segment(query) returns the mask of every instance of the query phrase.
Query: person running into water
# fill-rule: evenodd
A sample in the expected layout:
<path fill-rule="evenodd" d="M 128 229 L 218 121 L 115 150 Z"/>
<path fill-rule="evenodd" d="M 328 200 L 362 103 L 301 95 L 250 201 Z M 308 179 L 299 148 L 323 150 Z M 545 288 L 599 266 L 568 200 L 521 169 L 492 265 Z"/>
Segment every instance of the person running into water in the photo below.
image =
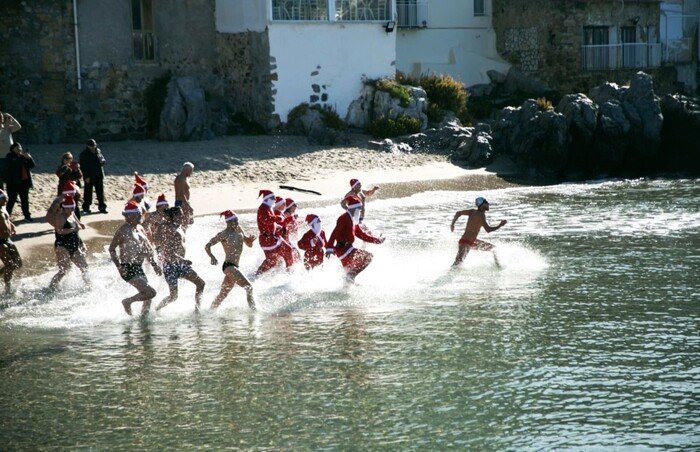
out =
<path fill-rule="evenodd" d="M 0 272 L 2 274 L 5 285 L 4 294 L 9 296 L 11 293 L 11 282 L 14 271 L 22 267 L 22 259 L 16 247 L 11 238 L 16 232 L 14 224 L 10 221 L 10 217 L 5 208 L 8 198 L 7 194 L 4 190 L 0 189 L 0 260 L 4 265 Z"/>
<path fill-rule="evenodd" d="M 163 263 L 162 270 L 170 292 L 168 296 L 159 303 L 155 310 L 161 309 L 178 298 L 178 280 L 182 278 L 191 282 L 196 286 L 195 299 L 195 311 L 198 313 L 205 283 L 192 268 L 192 262 L 186 259 L 185 234 L 183 229 L 184 217 L 181 207 L 173 207 L 165 210 L 165 221 L 159 231 L 159 236 L 156 240 L 159 245 L 160 257 Z"/>
<path fill-rule="evenodd" d="M 354 195 L 350 195 L 345 198 L 346 212 L 339 217 L 335 227 L 327 243 L 326 252 L 326 258 L 330 257 L 331 254 L 335 254 L 341 261 L 341 263 L 346 272 L 346 277 L 349 282 L 353 282 L 357 275 L 361 272 L 371 263 L 373 255 L 365 250 L 356 249 L 352 246 L 356 237 L 370 243 L 380 244 L 384 242 L 386 238 L 373 236 L 362 229 L 359 222 L 362 205 L 360 198 Z"/>
<path fill-rule="evenodd" d="M 58 272 L 52 279 L 49 285 L 49 292 L 55 292 L 60 282 L 65 276 L 72 263 L 76 265 L 82 273 L 85 286 L 89 286 L 90 282 L 87 276 L 88 265 L 86 259 L 86 248 L 79 236 L 79 231 L 86 228 L 75 215 L 76 202 L 69 189 L 74 186 L 70 180 L 63 189 L 63 194 L 55 198 L 47 212 L 46 219 L 54 226 L 55 236 L 55 250 Z"/>
<path fill-rule="evenodd" d="M 308 271 L 322 264 L 324 260 L 324 253 L 327 242 L 325 232 L 321 228 L 321 220 L 316 214 L 308 214 L 305 219 L 310 229 L 302 237 L 298 242 L 299 249 L 304 250 L 304 266 Z"/>
<path fill-rule="evenodd" d="M 161 194 L 157 199 L 155 210 L 154 212 L 150 213 L 143 223 L 144 228 L 150 241 L 156 245 L 155 238 L 158 234 L 158 231 L 166 220 L 164 212 L 170 206 L 164 194 Z"/>
<path fill-rule="evenodd" d="M 174 181 L 175 197 L 175 206 L 182 208 L 185 220 L 183 227 L 186 227 L 194 223 L 193 214 L 193 210 L 190 203 L 190 188 L 189 177 L 193 174 L 194 166 L 191 162 L 185 162 L 182 167 L 180 174 L 176 176 Z"/>
<path fill-rule="evenodd" d="M 275 267 L 279 260 L 284 260 L 286 267 L 291 268 L 294 262 L 292 251 L 290 245 L 285 242 L 281 236 L 284 218 L 274 213 L 273 208 L 276 203 L 274 193 L 268 190 L 260 190 L 259 196 L 263 196 L 263 200 L 257 212 L 257 224 L 260 234 L 258 240 L 262 249 L 265 254 L 265 258 L 257 270 L 254 276 L 258 277 Z"/>
<path fill-rule="evenodd" d="M 156 274 L 162 275 L 161 269 L 155 260 L 153 247 L 146 235 L 141 223 L 142 211 L 140 206 L 134 201 L 128 201 L 122 213 L 126 220 L 116 231 L 109 247 L 109 253 L 112 261 L 119 271 L 121 277 L 138 290 L 137 294 L 122 300 L 122 304 L 127 314 L 132 315 L 131 304 L 138 301 L 143 301 L 141 315 L 144 316 L 149 312 L 151 301 L 156 296 L 156 290 L 150 286 L 143 269 L 143 260 L 148 259 Z M 116 253 L 119 247 L 119 254 Z"/>
<path fill-rule="evenodd" d="M 488 233 L 498 230 L 508 222 L 505 220 L 501 220 L 498 226 L 493 227 L 487 224 L 485 212 L 490 210 L 488 201 L 482 197 L 478 197 L 475 201 L 476 209 L 470 209 L 456 212 L 452 221 L 450 228 L 453 233 L 457 219 L 464 215 L 468 216 L 467 224 L 464 232 L 458 243 L 459 245 L 457 254 L 452 267 L 458 266 L 464 260 L 470 249 L 492 252 L 496 264 L 500 269 L 500 264 L 494 250 L 495 246 L 477 238 L 482 227 Z"/>
<path fill-rule="evenodd" d="M 361 201 L 362 205 L 361 209 L 360 214 L 359 224 L 364 228 L 363 222 L 365 217 L 365 210 L 366 198 L 374 195 L 379 188 L 378 186 L 374 186 L 371 190 L 362 190 L 362 186 L 361 182 L 357 179 L 350 179 L 350 185 L 351 189 L 346 194 L 344 198 L 341 202 L 341 207 L 345 209 L 347 208 L 346 204 L 346 200 L 348 196 L 354 196 L 358 197 Z"/>
<path fill-rule="evenodd" d="M 224 217 L 226 224 L 226 229 L 220 232 L 211 239 L 205 246 L 205 250 L 211 259 L 211 265 L 217 265 L 218 261 L 211 251 L 211 247 L 221 242 L 225 255 L 225 260 L 222 266 L 224 277 L 220 291 L 212 303 L 211 308 L 216 309 L 228 295 L 234 286 L 238 284 L 246 290 L 248 304 L 251 309 L 255 309 L 255 303 L 252 284 L 242 273 L 239 269 L 239 263 L 244 243 L 250 248 L 256 239 L 255 235 L 247 236 L 245 232 L 239 224 L 237 215 L 232 210 L 228 210 L 219 214 Z"/>
<path fill-rule="evenodd" d="M 138 202 L 147 214 L 151 208 L 153 203 L 147 196 L 149 188 L 149 184 L 137 173 L 139 172 L 134 172 L 135 182 L 135 186 L 138 185 L 142 187 L 142 192 L 140 200 Z M 136 193 L 136 186 L 135 191 Z"/>

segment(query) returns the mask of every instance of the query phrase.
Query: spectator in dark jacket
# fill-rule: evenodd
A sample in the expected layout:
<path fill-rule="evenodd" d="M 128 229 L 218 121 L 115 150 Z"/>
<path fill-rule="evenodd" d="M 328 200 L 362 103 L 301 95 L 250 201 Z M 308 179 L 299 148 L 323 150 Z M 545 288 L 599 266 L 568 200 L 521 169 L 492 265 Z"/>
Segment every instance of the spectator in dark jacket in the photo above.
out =
<path fill-rule="evenodd" d="M 93 187 L 97 198 L 98 208 L 101 213 L 107 213 L 106 206 L 104 199 L 104 191 L 103 187 L 104 173 L 103 167 L 105 163 L 105 159 L 103 156 L 94 139 L 87 140 L 86 149 L 81 152 L 80 157 L 80 165 L 82 170 L 85 187 L 83 198 L 82 211 L 89 214 L 92 201 Z"/>
<path fill-rule="evenodd" d="M 56 174 L 58 178 L 57 197 L 65 194 L 63 191 L 67 181 L 72 181 L 78 187 L 82 187 L 82 181 L 83 175 L 80 168 L 80 164 L 73 159 L 72 153 L 67 152 L 62 155 L 61 162 L 57 169 Z M 75 191 L 77 192 L 71 194 L 73 197 L 75 202 L 78 203 L 82 200 L 80 190 Z M 79 209 L 75 209 L 75 215 L 79 220 L 81 216 Z"/>
<path fill-rule="evenodd" d="M 28 151 L 24 150 L 19 142 L 15 142 L 10 147 L 10 151 L 6 156 L 8 197 L 7 210 L 10 215 L 19 195 L 22 211 L 26 221 L 32 222 L 31 213 L 29 207 L 29 190 L 33 187 L 31 169 L 35 167 L 35 163 Z"/>

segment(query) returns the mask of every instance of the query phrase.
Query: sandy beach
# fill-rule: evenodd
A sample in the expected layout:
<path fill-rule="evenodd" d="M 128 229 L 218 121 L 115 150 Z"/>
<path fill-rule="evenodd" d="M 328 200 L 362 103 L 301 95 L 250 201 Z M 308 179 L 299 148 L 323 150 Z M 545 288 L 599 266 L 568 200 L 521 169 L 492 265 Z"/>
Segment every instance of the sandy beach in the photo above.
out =
<path fill-rule="evenodd" d="M 368 149 L 368 135 L 351 135 L 351 144 L 340 147 L 310 146 L 304 136 L 234 136 L 199 142 L 124 141 L 97 143 L 106 158 L 105 195 L 109 214 L 99 214 L 94 204 L 92 214 L 84 214 L 82 220 L 88 227 L 80 234 L 84 241 L 107 241 L 122 219 L 121 211 L 133 188 L 135 170 L 149 183 L 148 197 L 154 200 L 163 192 L 172 204 L 174 197 L 173 181 L 185 161 L 194 163 L 195 171 L 190 180 L 192 202 L 196 216 L 211 215 L 230 209 L 243 213 L 256 209 L 259 204 L 258 193 L 260 189 L 269 189 L 281 196 L 293 198 L 301 208 L 338 202 L 349 188 L 349 179 L 360 179 L 365 187 L 379 185 L 378 198 L 395 197 L 417 191 L 435 189 L 476 189 L 510 185 L 495 175 L 496 169 L 501 174 L 508 170 L 502 162 L 484 169 L 468 170 L 450 163 L 445 155 L 416 153 L 412 154 L 394 154 Z M 77 158 L 84 148 L 84 143 L 25 145 L 37 164 L 33 172 L 34 187 L 30 192 L 30 205 L 34 222 L 23 221 L 19 204 L 12 211 L 18 233 L 13 238 L 26 262 L 24 272 L 42 271 L 54 265 L 53 228 L 42 219 L 57 190 L 56 169 L 63 153 L 69 151 Z M 278 188 L 280 184 L 315 191 L 322 195 Z"/>

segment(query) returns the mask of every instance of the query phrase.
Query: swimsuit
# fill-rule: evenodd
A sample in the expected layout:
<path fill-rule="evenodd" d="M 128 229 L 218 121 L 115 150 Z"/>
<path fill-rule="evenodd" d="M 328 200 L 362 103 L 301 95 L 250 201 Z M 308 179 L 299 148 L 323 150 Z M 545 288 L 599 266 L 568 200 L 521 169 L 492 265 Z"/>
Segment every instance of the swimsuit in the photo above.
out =
<path fill-rule="evenodd" d="M 460 239 L 458 243 L 461 245 L 464 244 L 468 245 L 470 248 L 475 249 L 476 247 L 476 240 L 473 241 L 465 239 Z"/>
<path fill-rule="evenodd" d="M 179 261 L 173 262 L 166 262 L 163 266 L 163 274 L 165 279 L 169 286 L 176 286 L 178 280 L 193 271 L 191 264 Z"/>
<path fill-rule="evenodd" d="M 232 262 L 227 261 L 223 263 L 222 267 L 222 271 L 225 272 L 225 270 L 229 267 L 233 267 L 237 269 L 238 267 L 238 265 Z"/>
<path fill-rule="evenodd" d="M 69 253 L 72 258 L 76 251 L 78 251 L 83 243 L 79 236 L 77 231 L 71 233 L 63 235 L 55 234 L 55 247 L 61 246 L 65 248 Z M 73 226 L 70 222 L 66 221 L 63 227 L 64 229 L 68 228 L 72 228 Z"/>
<path fill-rule="evenodd" d="M 142 268 L 142 264 L 128 263 L 123 263 L 119 265 L 123 271 L 119 273 L 121 273 L 123 279 L 127 282 L 134 278 L 139 277 L 145 277 L 146 276 Z"/>

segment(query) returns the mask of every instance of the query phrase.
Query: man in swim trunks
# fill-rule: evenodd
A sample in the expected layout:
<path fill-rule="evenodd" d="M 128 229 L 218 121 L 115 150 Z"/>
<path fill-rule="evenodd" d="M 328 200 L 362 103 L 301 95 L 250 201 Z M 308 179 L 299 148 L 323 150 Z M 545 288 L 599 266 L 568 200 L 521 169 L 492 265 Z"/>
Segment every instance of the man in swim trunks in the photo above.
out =
<path fill-rule="evenodd" d="M 161 194 L 157 199 L 155 210 L 155 212 L 150 213 L 143 223 L 144 228 L 149 239 L 156 247 L 156 251 L 158 251 L 157 243 L 155 243 L 155 238 L 158 234 L 158 231 L 166 220 L 164 212 L 170 206 L 164 194 Z"/>
<path fill-rule="evenodd" d="M 10 237 L 16 233 L 15 225 L 10 221 L 10 217 L 5 208 L 7 202 L 8 196 L 5 191 L 0 189 L 0 260 L 4 265 L 0 272 L 3 276 L 5 287 L 4 294 L 9 296 L 11 293 L 11 282 L 14 271 L 22 267 L 22 260 L 18 251 Z"/>
<path fill-rule="evenodd" d="M 217 265 L 218 261 L 211 251 L 211 247 L 221 242 L 225 255 L 225 260 L 222 266 L 224 277 L 220 291 L 212 303 L 211 308 L 217 308 L 228 295 L 234 286 L 237 284 L 246 290 L 248 304 L 251 309 L 255 310 L 255 303 L 252 284 L 239 269 L 239 263 L 244 244 L 251 248 L 256 238 L 255 234 L 248 236 L 239 224 L 237 215 L 231 209 L 221 213 L 226 223 L 226 228 L 213 237 L 205 246 L 205 250 L 211 259 L 211 265 Z"/>
<path fill-rule="evenodd" d="M 193 217 L 193 210 L 190 203 L 190 188 L 189 177 L 193 174 L 194 166 L 191 162 L 185 162 L 182 167 L 180 174 L 176 176 L 174 181 L 175 195 L 175 207 L 181 207 L 183 211 L 185 221 L 183 227 L 186 227 L 194 222 Z"/>
<path fill-rule="evenodd" d="M 347 209 L 345 199 L 349 196 L 356 196 L 361 200 L 362 204 L 360 215 L 359 223 L 362 227 L 366 229 L 363 223 L 365 216 L 365 210 L 366 198 L 374 195 L 379 188 L 378 186 L 374 186 L 371 190 L 363 190 L 361 182 L 357 179 L 351 179 L 350 184 L 351 190 L 347 192 L 345 196 L 341 202 L 341 206 L 343 209 Z"/>
<path fill-rule="evenodd" d="M 79 236 L 79 231 L 85 229 L 85 225 L 75 215 L 77 204 L 70 191 L 77 191 L 77 187 L 70 183 L 63 190 L 63 194 L 55 198 L 47 212 L 46 218 L 54 226 L 55 238 L 55 250 L 58 272 L 52 279 L 49 285 L 49 290 L 54 293 L 60 283 L 73 263 L 80 269 L 86 286 L 91 285 L 87 275 L 88 264 L 86 260 L 87 252 L 85 245 Z"/>
<path fill-rule="evenodd" d="M 336 225 L 328 240 L 326 248 L 326 258 L 333 254 L 339 258 L 345 271 L 348 282 L 353 282 L 357 275 L 361 272 L 371 263 L 373 255 L 365 250 L 354 248 L 353 244 L 356 237 L 366 242 L 380 244 L 384 242 L 386 238 L 373 236 L 362 229 L 359 222 L 362 205 L 360 198 L 354 195 L 346 196 L 344 201 L 347 211 L 337 219 Z"/>
<path fill-rule="evenodd" d="M 488 201 L 482 197 L 478 197 L 475 201 L 476 209 L 470 209 L 456 212 L 452 221 L 450 228 L 454 233 L 454 227 L 458 218 L 465 215 L 468 217 L 467 223 L 465 231 L 459 241 L 458 252 L 452 267 L 459 265 L 464 260 L 470 249 L 474 249 L 493 252 L 495 263 L 500 269 L 500 264 L 494 250 L 495 246 L 487 242 L 477 239 L 478 235 L 482 227 L 488 233 L 498 230 L 508 222 L 502 219 L 498 226 L 489 226 L 486 220 L 485 212 L 490 210 Z"/>
<path fill-rule="evenodd" d="M 116 231 L 109 247 L 109 252 L 111 259 L 119 271 L 122 278 L 138 290 L 137 294 L 122 300 L 122 304 L 127 314 L 132 315 L 131 304 L 138 301 L 143 301 L 141 315 L 144 316 L 149 312 L 151 301 L 156 295 L 155 289 L 150 286 L 143 270 L 143 260 L 148 259 L 156 274 L 161 275 L 162 271 L 155 260 L 153 247 L 146 235 L 141 223 L 142 211 L 139 205 L 133 201 L 128 201 L 122 213 L 126 221 Z M 119 247 L 119 256 L 116 252 Z"/>
<path fill-rule="evenodd" d="M 190 260 L 185 259 L 186 250 L 185 243 L 185 233 L 182 227 L 184 219 L 181 207 L 171 207 L 164 211 L 166 220 L 159 230 L 156 240 L 163 264 L 163 274 L 168 285 L 170 294 L 158 304 L 156 311 L 161 309 L 178 298 L 178 279 L 182 278 L 193 283 L 196 287 L 195 298 L 195 311 L 198 312 L 205 283 L 192 268 Z"/>

